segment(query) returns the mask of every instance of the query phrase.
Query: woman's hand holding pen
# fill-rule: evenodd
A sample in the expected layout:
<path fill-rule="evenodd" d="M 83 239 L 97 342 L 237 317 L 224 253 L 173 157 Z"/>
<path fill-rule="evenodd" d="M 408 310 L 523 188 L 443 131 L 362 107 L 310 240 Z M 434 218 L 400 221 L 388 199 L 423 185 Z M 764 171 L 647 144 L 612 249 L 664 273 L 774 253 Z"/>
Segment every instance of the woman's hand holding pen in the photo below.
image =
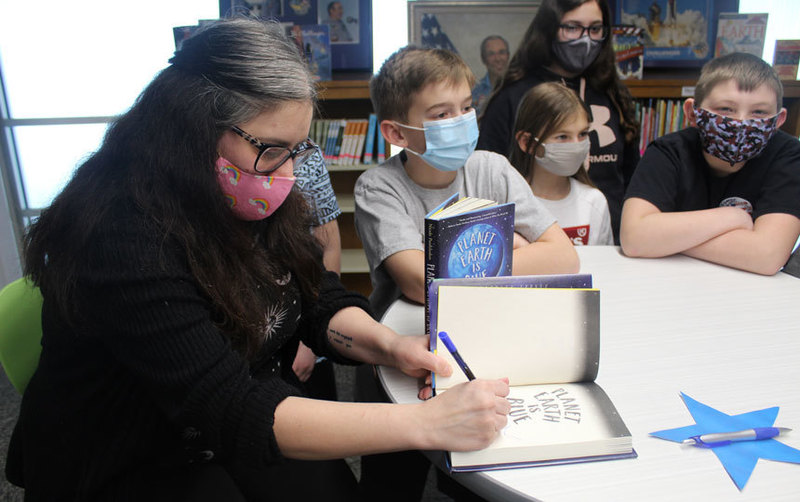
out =
<path fill-rule="evenodd" d="M 498 431 L 506 426 L 510 405 L 506 397 L 509 392 L 508 379 L 475 380 L 455 386 L 437 397 L 430 399 L 432 393 L 430 385 L 431 371 L 444 376 L 450 376 L 455 369 L 443 358 L 429 351 L 429 337 L 424 335 L 414 336 L 395 335 L 389 346 L 388 352 L 393 365 L 408 375 L 417 378 L 425 377 L 425 385 L 419 392 L 419 398 L 427 401 L 418 405 L 421 412 L 421 422 L 413 428 L 422 434 L 420 449 L 441 449 L 453 451 L 469 451 L 487 447 L 495 438 Z"/>
<path fill-rule="evenodd" d="M 477 379 L 453 387 L 420 405 L 430 414 L 423 422 L 425 432 L 429 434 L 428 440 L 432 443 L 431 449 L 440 449 L 452 451 L 470 451 L 485 448 L 496 438 L 498 432 L 506 426 L 510 405 L 506 397 L 509 392 L 508 379 L 488 380 Z"/>

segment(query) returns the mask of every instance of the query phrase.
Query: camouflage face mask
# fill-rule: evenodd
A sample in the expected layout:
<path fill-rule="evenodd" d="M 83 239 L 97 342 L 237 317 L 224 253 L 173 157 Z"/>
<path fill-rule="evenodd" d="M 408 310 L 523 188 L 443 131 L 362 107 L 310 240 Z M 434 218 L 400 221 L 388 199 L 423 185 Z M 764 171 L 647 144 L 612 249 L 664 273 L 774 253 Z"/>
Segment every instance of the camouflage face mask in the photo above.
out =
<path fill-rule="evenodd" d="M 749 160 L 760 154 L 766 146 L 769 140 L 777 130 L 776 126 L 778 114 L 772 117 L 764 118 L 739 120 L 722 116 L 701 108 L 695 108 L 697 126 L 701 136 L 705 152 L 728 163 L 732 166 L 737 163 Z"/>

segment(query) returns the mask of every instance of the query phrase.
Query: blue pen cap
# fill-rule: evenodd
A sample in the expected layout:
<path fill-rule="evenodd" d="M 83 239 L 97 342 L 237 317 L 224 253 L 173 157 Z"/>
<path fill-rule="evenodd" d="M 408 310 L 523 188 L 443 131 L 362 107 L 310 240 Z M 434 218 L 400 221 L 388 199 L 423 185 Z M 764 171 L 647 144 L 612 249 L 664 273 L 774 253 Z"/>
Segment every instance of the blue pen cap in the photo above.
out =
<path fill-rule="evenodd" d="M 441 331 L 438 334 L 439 337 L 451 353 L 456 352 L 456 349 L 447 332 Z"/>

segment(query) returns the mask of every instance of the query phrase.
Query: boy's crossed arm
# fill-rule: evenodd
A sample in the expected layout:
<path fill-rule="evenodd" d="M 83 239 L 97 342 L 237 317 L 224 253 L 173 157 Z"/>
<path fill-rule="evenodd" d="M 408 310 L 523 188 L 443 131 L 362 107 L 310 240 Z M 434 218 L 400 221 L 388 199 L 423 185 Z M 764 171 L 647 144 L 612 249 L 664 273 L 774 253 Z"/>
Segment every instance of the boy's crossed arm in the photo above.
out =
<path fill-rule="evenodd" d="M 792 215 L 781 213 L 771 213 L 763 215 L 756 219 L 751 230 L 736 230 L 728 232 L 684 252 L 686 255 L 731 267 L 765 275 L 775 275 L 788 260 L 800 230 L 800 219 Z"/>
<path fill-rule="evenodd" d="M 655 258 L 681 253 L 697 258 L 727 266 L 765 275 L 772 275 L 781 268 L 788 258 L 797 235 L 800 231 L 800 219 L 785 213 L 772 213 L 760 216 L 754 223 L 748 212 L 736 207 L 719 207 L 701 210 L 678 212 L 661 212 L 655 205 L 643 199 L 634 197 L 625 201 L 622 216 L 621 245 L 626 256 Z"/>

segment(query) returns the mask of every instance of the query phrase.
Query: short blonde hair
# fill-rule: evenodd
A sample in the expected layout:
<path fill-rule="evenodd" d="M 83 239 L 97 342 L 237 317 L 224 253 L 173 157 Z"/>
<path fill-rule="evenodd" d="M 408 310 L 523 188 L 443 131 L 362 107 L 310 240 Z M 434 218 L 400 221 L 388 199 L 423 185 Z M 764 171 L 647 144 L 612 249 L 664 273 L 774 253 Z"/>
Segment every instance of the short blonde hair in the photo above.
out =
<path fill-rule="evenodd" d="M 740 90 L 750 93 L 764 83 L 775 92 L 777 104 L 776 112 L 782 108 L 783 86 L 774 68 L 759 57 L 751 54 L 738 52 L 715 58 L 704 65 L 695 88 L 694 99 L 698 108 L 713 88 L 721 83 L 731 80 L 736 82 Z"/>
<path fill-rule="evenodd" d="M 475 76 L 460 56 L 450 50 L 423 48 L 408 45 L 394 53 L 384 62 L 379 71 L 370 81 L 370 94 L 373 106 L 379 120 L 391 120 L 406 121 L 415 94 L 431 83 L 448 82 L 456 85 L 465 82 L 472 88 L 475 83 Z"/>

